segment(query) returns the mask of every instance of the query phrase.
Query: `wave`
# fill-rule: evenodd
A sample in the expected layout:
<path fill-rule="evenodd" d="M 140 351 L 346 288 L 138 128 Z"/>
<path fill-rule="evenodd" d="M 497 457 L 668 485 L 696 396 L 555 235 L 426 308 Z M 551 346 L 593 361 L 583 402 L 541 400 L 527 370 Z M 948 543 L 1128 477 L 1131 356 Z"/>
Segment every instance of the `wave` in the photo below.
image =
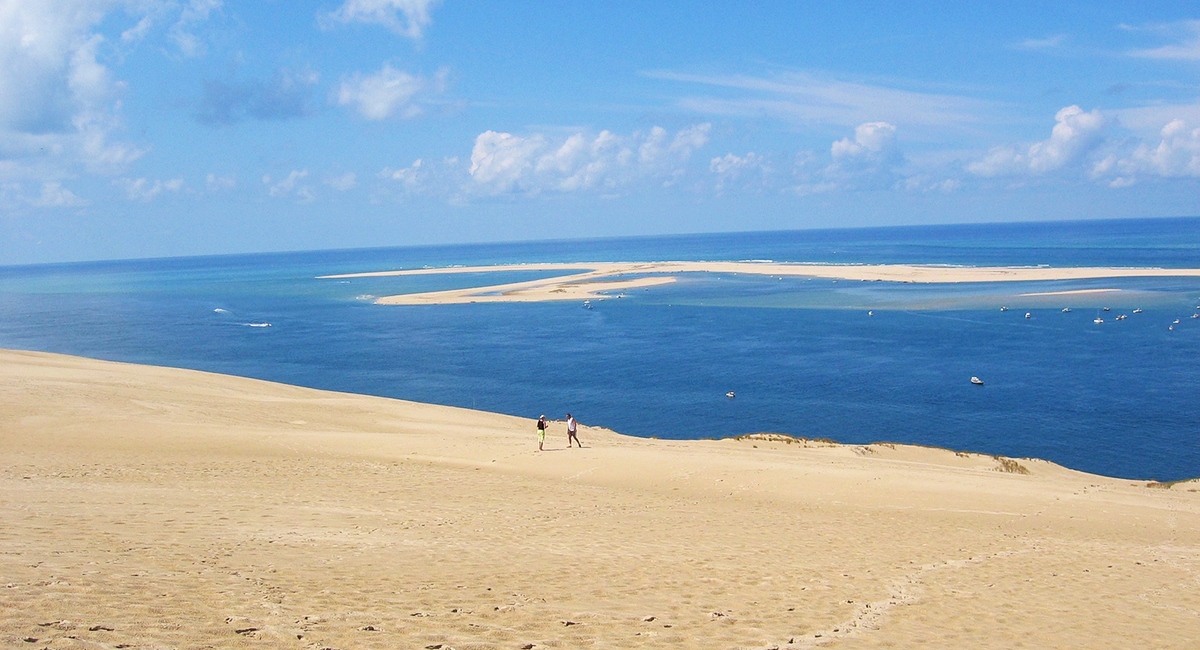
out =
<path fill-rule="evenodd" d="M 242 323 L 243 326 L 261 328 L 271 327 L 273 325 L 270 323 Z"/>

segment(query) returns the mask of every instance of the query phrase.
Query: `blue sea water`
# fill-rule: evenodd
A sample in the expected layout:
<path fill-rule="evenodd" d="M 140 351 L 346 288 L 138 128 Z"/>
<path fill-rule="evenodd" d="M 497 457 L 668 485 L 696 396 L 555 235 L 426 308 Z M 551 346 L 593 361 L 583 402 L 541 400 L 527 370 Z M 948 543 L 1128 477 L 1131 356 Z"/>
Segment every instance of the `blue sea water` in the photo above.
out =
<path fill-rule="evenodd" d="M 574 413 L 579 421 L 645 437 L 704 438 L 767 431 L 853 443 L 892 441 L 1051 460 L 1076 469 L 1119 477 L 1170 480 L 1200 476 L 1200 317 L 1200 277 L 958 285 L 925 285 L 689 273 L 675 284 L 641 290 L 584 309 L 580 303 L 376 306 L 373 296 L 493 284 L 554 274 L 531 272 L 415 276 L 329 280 L 319 275 L 434 266 L 580 261 L 767 260 L 800 262 L 1001 265 L 1200 267 L 1200 218 L 1188 218 L 723 234 L 313 252 L 0 267 L 0 346 L 227 373 L 307 386 L 476 408 L 534 418 Z M 1120 287 L 1121 293 L 1021 298 L 1020 293 Z M 985 387 L 968 383 L 972 374 L 986 379 Z"/>

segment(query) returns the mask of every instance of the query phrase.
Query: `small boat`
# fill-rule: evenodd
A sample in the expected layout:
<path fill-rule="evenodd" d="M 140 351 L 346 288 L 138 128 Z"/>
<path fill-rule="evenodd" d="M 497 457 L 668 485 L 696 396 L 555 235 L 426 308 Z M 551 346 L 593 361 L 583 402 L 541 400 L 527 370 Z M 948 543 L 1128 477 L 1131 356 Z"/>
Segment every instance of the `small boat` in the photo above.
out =
<path fill-rule="evenodd" d="M 1071 308 L 1068 307 L 1061 309 L 1062 313 L 1069 313 L 1072 311 Z"/>
<path fill-rule="evenodd" d="M 1107 312 L 1110 311 L 1110 307 L 1105 307 L 1104 306 L 1103 311 Z"/>
<path fill-rule="evenodd" d="M 868 316 L 872 316 L 874 315 L 873 311 L 868 311 Z"/>
<path fill-rule="evenodd" d="M 728 391 L 725 396 L 730 399 L 732 399 L 736 397 L 736 393 L 732 391 Z"/>
<path fill-rule="evenodd" d="M 1192 316 L 1193 320 L 1194 319 L 1200 318 L 1200 313 L 1194 313 Z"/>
<path fill-rule="evenodd" d="M 1096 324 L 1103 324 L 1104 322 L 1103 318 L 1097 317 L 1092 321 Z"/>
<path fill-rule="evenodd" d="M 1172 325 L 1171 324 L 1168 328 L 1169 331 L 1173 331 L 1174 330 L 1174 326 Z"/>
<path fill-rule="evenodd" d="M 1140 308 L 1135 308 L 1132 313 L 1137 314 L 1142 313 L 1144 309 Z"/>
<path fill-rule="evenodd" d="M 1024 318 L 1028 319 L 1032 318 L 1032 314 L 1030 312 L 1026 312 Z"/>
<path fill-rule="evenodd" d="M 1128 316 L 1124 314 L 1123 314 L 1116 316 L 1115 320 L 1119 321 L 1124 320 L 1128 318 Z"/>
<path fill-rule="evenodd" d="M 982 385 L 984 384 L 983 380 L 982 380 L 976 376 L 972 376 L 970 379 L 970 382 L 975 385 Z"/>
<path fill-rule="evenodd" d="M 1008 307 L 1006 306 L 1002 306 L 1000 309 L 1001 312 L 1005 312 L 1008 311 Z"/>
<path fill-rule="evenodd" d="M 1173 322 L 1173 324 L 1178 324 L 1180 323 L 1180 319 L 1175 319 Z"/>

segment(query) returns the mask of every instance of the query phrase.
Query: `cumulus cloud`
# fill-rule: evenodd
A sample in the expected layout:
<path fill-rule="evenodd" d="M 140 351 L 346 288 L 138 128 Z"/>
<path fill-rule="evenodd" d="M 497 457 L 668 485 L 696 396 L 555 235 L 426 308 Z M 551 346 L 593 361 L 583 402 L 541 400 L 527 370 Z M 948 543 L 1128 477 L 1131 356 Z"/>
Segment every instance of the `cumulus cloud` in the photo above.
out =
<path fill-rule="evenodd" d="M 431 11 L 441 0 L 346 0 L 343 5 L 336 10 L 323 16 L 323 23 L 363 23 L 380 25 L 399 35 L 416 40 L 421 38 L 425 29 L 432 23 Z"/>
<path fill-rule="evenodd" d="M 815 153 L 806 151 L 797 154 L 793 170 L 796 183 L 788 190 L 802 196 L 839 191 L 878 190 L 889 189 L 916 191 L 926 191 L 933 181 L 924 180 L 915 184 L 911 182 L 915 174 L 904 175 L 901 171 L 909 164 L 899 145 L 896 126 L 888 122 L 875 121 L 858 124 L 853 135 L 832 142 L 829 149 L 829 163 L 823 166 Z"/>
<path fill-rule="evenodd" d="M 710 160 L 709 169 L 717 177 L 716 188 L 719 193 L 734 184 L 747 179 L 752 175 L 757 175 L 761 180 L 770 170 L 765 164 L 764 157 L 754 152 L 749 152 L 742 156 L 729 153 L 721 157 L 715 157 Z"/>
<path fill-rule="evenodd" d="M 208 125 L 230 125 L 249 119 L 269 121 L 302 118 L 312 113 L 311 99 L 313 88 L 319 80 L 319 75 L 312 71 L 296 72 L 281 68 L 270 79 L 233 82 L 211 80 L 204 83 L 203 94 L 195 117 L 198 122 Z"/>
<path fill-rule="evenodd" d="M 895 184 L 897 179 L 896 168 L 903 163 L 904 159 L 896 139 L 896 127 L 890 123 L 877 121 L 860 124 L 856 127 L 853 139 L 848 137 L 835 141 L 830 148 L 832 162 L 823 172 L 824 179 L 844 189 L 877 189 L 889 187 Z"/>
<path fill-rule="evenodd" d="M 262 183 L 267 186 L 269 197 L 284 198 L 292 196 L 296 197 L 299 202 L 306 203 L 313 201 L 316 197 L 311 187 L 302 182 L 309 176 L 308 170 L 293 170 L 284 178 L 277 181 L 269 174 L 263 176 Z"/>
<path fill-rule="evenodd" d="M 81 207 L 87 205 L 87 201 L 82 199 L 67 189 L 62 187 L 59 182 L 47 182 L 42 184 L 40 195 L 29 203 L 36 207 L 51 208 L 62 208 Z"/>
<path fill-rule="evenodd" d="M 420 100 L 422 95 L 443 92 L 447 72 L 441 71 L 431 79 L 394 69 L 387 63 L 378 72 L 368 75 L 356 74 L 343 81 L 337 94 L 337 104 L 352 107 L 364 118 L 370 120 L 382 120 L 394 117 L 413 118 L 423 111 Z"/>
<path fill-rule="evenodd" d="M 1121 154 L 1113 153 L 1095 163 L 1091 171 L 1093 178 L 1107 182 L 1111 187 L 1120 188 L 1134 185 L 1141 178 L 1149 177 L 1170 178 L 1200 178 L 1200 128 L 1194 128 L 1182 119 L 1174 119 L 1161 129 L 1158 143 L 1141 142 L 1131 151 L 1127 150 Z"/>
<path fill-rule="evenodd" d="M 1055 116 L 1056 123 L 1049 139 L 1037 142 L 1025 147 L 1001 146 L 991 149 L 983 159 L 968 164 L 966 168 L 970 173 L 984 177 L 1042 174 L 1061 169 L 1079 161 L 1100 143 L 1108 121 L 1097 108 L 1090 112 L 1084 112 L 1077 104 L 1060 109 Z"/>
<path fill-rule="evenodd" d="M 698 124 L 671 134 L 661 127 L 655 126 L 647 132 L 621 136 L 606 130 L 594 135 L 586 132 L 573 133 L 560 140 L 543 134 L 519 135 L 488 131 L 477 136 L 471 155 L 469 172 L 472 186 L 477 190 L 494 194 L 517 192 L 537 193 L 545 191 L 570 192 L 591 189 L 615 188 L 643 179 L 660 179 L 667 185 L 684 174 L 686 165 L 694 152 L 707 143 L 711 124 Z"/>
<path fill-rule="evenodd" d="M 178 193 L 185 185 L 181 177 L 165 181 L 157 180 L 151 182 L 145 178 L 121 178 L 114 181 L 114 184 L 122 188 L 130 200 L 142 202 L 149 202 L 164 192 Z"/>
<path fill-rule="evenodd" d="M 108 172 L 118 170 L 144 153 L 142 147 L 114 141 L 113 135 L 120 130 L 119 100 L 125 84 L 115 79 L 101 57 L 107 40 L 95 30 L 109 12 L 125 4 L 112 0 L 57 0 L 42 2 L 6 3 L 0 10 L 0 159 L 23 160 L 21 169 L 83 166 L 90 171 Z M 136 7 L 130 6 L 127 11 L 134 14 Z"/>
<path fill-rule="evenodd" d="M 407 167 L 396 169 L 385 167 L 379 174 L 380 178 L 391 181 L 397 182 L 406 189 L 413 190 L 419 187 L 426 175 L 426 171 L 423 171 L 424 163 L 423 159 L 417 159 Z"/>

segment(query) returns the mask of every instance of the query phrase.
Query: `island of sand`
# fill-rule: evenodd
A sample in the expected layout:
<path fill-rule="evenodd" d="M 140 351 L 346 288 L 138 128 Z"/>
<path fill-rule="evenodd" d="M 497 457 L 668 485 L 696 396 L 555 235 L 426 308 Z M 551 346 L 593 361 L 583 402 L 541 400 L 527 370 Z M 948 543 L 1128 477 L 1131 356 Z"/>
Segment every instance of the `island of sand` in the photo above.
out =
<path fill-rule="evenodd" d="M 750 274 L 781 277 L 794 276 L 849 280 L 909 283 L 985 283 L 1147 277 L 1200 277 L 1200 269 L 1093 267 L 982 267 L 915 265 L 842 265 L 752 262 L 663 262 L 531 264 L 410 269 L 321 276 L 322 280 L 372 277 L 524 271 L 566 271 L 568 275 L 535 280 L 461 289 L 384 296 L 374 300 L 376 304 L 403 305 L 502 302 L 530 302 L 603 299 L 624 291 L 671 283 L 682 273 Z M 1089 289 L 1088 292 L 1116 291 L 1112 289 Z M 1028 295 L 1055 295 L 1051 291 Z"/>
<path fill-rule="evenodd" d="M 584 448 L 567 449 L 562 422 L 553 422 L 545 452 L 538 452 L 532 419 L 357 395 L 334 393 L 192 371 L 120 364 L 31 352 L 0 351 L 0 645 L 10 648 L 948 648 L 1193 648 L 1200 637 L 1200 484 L 1118 480 L 1071 471 L 1047 462 L 883 444 L 848 446 L 765 434 L 718 441 L 670 441 L 633 438 L 586 425 L 579 429 Z"/>

